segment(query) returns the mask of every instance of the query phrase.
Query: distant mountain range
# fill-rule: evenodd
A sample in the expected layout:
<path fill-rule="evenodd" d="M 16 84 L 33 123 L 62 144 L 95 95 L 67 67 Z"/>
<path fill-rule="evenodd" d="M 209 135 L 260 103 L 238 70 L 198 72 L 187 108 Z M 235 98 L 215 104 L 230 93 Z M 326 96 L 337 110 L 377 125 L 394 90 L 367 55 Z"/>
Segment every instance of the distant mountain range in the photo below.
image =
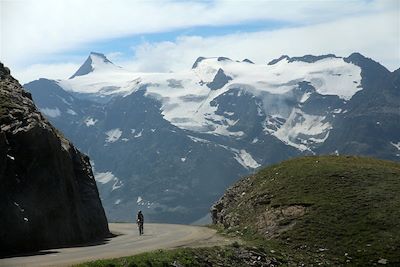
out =
<path fill-rule="evenodd" d="M 86 61 L 70 79 L 64 80 L 41 79 L 25 84 L 43 114 L 83 151 L 90 156 L 104 206 L 110 220 L 132 220 L 137 209 L 142 209 L 151 221 L 187 223 L 193 222 L 208 214 L 209 207 L 222 194 L 224 190 L 241 176 L 252 173 L 259 167 L 301 155 L 322 154 L 357 154 L 393 160 L 400 160 L 400 70 L 391 72 L 378 63 L 356 52 L 344 58 L 331 55 L 294 57 L 284 56 L 264 64 L 255 64 L 249 60 L 235 61 L 225 57 L 209 58 L 199 57 L 190 70 L 174 73 L 134 73 L 115 65 L 102 54 L 92 52 Z"/>

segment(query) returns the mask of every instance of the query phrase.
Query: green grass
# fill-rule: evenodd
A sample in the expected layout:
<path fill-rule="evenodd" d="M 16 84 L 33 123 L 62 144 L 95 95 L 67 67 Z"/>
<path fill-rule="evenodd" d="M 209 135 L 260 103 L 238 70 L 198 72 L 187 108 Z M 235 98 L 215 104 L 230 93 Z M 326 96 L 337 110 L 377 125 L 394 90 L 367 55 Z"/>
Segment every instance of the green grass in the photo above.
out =
<path fill-rule="evenodd" d="M 153 252 L 140 254 L 136 256 L 126 257 L 119 258 L 115 259 L 99 260 L 81 264 L 75 266 L 79 267 L 109 267 L 113 266 L 117 267 L 124 266 L 128 266 L 132 267 L 137 266 L 169 266 L 179 259 L 179 263 L 185 266 L 190 266 L 195 265 L 200 263 L 194 258 L 194 253 L 189 249 L 177 249 L 172 251 L 164 250 L 160 250 Z"/>
<path fill-rule="evenodd" d="M 230 246 L 222 247 L 196 248 L 182 248 L 171 250 L 160 250 L 152 252 L 144 253 L 135 256 L 125 257 L 114 259 L 101 260 L 75 265 L 75 267 L 138 267 L 151 266 L 155 267 L 174 266 L 234 266 L 243 267 L 249 250 L 253 255 L 267 255 L 267 252 L 261 249 L 255 248 L 248 248 L 242 247 L 236 243 Z M 270 255 L 269 258 L 272 258 L 275 263 L 279 261 L 274 255 Z"/>
<path fill-rule="evenodd" d="M 227 212 L 237 214 L 240 222 L 238 226 L 225 232 L 235 234 L 237 230 L 247 240 L 279 249 L 283 252 L 301 261 L 309 259 L 313 261 L 322 257 L 327 261 L 339 264 L 350 263 L 359 265 L 369 265 L 384 257 L 389 263 L 400 264 L 400 164 L 392 162 L 368 158 L 352 157 L 322 156 L 324 157 L 304 157 L 284 162 L 262 170 L 250 178 L 251 187 L 246 188 L 245 193 L 238 202 L 228 208 Z M 276 236 L 268 237 L 260 231 L 260 227 L 256 223 L 267 208 L 272 209 L 284 208 L 293 205 L 302 205 L 306 207 L 305 215 L 299 218 L 288 218 L 280 223 L 284 225 L 293 224 L 292 228 Z M 256 200 L 262 199 L 261 204 L 257 204 Z"/>

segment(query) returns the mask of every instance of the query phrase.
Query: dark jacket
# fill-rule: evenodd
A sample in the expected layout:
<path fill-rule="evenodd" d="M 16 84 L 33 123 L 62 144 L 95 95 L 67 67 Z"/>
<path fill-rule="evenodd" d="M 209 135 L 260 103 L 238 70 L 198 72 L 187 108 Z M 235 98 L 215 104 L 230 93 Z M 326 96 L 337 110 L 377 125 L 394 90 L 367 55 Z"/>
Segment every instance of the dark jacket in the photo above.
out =
<path fill-rule="evenodd" d="M 144 221 L 144 217 L 142 213 L 143 212 L 139 212 L 137 215 L 137 222 L 139 223 L 143 223 Z"/>

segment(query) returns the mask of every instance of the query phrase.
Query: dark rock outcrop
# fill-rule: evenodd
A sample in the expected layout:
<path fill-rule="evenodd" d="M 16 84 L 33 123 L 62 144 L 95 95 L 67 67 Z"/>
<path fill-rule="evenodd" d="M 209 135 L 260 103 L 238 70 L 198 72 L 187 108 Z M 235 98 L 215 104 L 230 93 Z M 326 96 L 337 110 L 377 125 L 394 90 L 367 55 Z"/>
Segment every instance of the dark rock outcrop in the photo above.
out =
<path fill-rule="evenodd" d="M 212 90 L 217 90 L 225 86 L 228 82 L 232 80 L 232 78 L 224 73 L 224 71 L 220 68 L 217 72 L 212 82 L 208 83 L 207 82 L 207 87 L 208 87 Z"/>
<path fill-rule="evenodd" d="M 109 234 L 107 220 L 100 199 L 89 161 L 88 157 L 82 154 L 48 122 L 36 108 L 29 93 L 10 75 L 10 71 L 0 63 L 0 196 L 0 255 L 37 250 L 47 248 L 64 246 L 102 239 Z"/>
<path fill-rule="evenodd" d="M 267 65 L 273 65 L 279 62 L 284 59 L 290 60 L 289 59 L 291 58 L 287 55 L 282 55 L 282 56 L 276 59 L 274 59 L 267 63 Z"/>
<path fill-rule="evenodd" d="M 211 207 L 210 211 L 213 224 L 222 224 L 226 228 L 234 227 L 239 225 L 239 219 L 237 214 L 233 212 L 229 212 L 232 208 L 240 204 L 241 200 L 242 193 L 250 190 L 252 185 L 250 181 L 252 179 L 249 177 L 245 177 L 237 182 L 226 190 L 225 194 Z"/>
<path fill-rule="evenodd" d="M 205 59 L 207 58 L 204 57 L 198 57 L 192 66 L 192 69 L 195 69 L 197 67 L 199 63 Z"/>
<path fill-rule="evenodd" d="M 249 64 L 254 64 L 254 62 L 249 59 L 247 59 L 247 58 L 242 61 L 242 62 L 251 63 Z"/>
<path fill-rule="evenodd" d="M 312 55 L 306 55 L 299 57 L 290 57 L 286 55 L 283 55 L 277 59 L 274 59 L 270 61 L 267 65 L 273 65 L 279 62 L 284 59 L 285 59 L 289 62 L 294 62 L 296 61 L 309 63 L 313 63 L 320 60 L 327 58 L 338 58 L 336 55 L 332 54 L 327 54 L 325 55 L 320 55 L 316 56 Z"/>
<path fill-rule="evenodd" d="M 218 56 L 217 61 L 231 61 L 231 59 L 226 57 L 219 57 Z"/>
<path fill-rule="evenodd" d="M 309 63 L 313 63 L 320 60 L 327 58 L 338 58 L 336 55 L 332 54 L 328 54 L 324 55 L 317 55 L 319 56 L 311 55 L 306 55 L 299 57 L 290 57 L 288 60 L 288 62 L 293 62 L 297 61 Z"/>

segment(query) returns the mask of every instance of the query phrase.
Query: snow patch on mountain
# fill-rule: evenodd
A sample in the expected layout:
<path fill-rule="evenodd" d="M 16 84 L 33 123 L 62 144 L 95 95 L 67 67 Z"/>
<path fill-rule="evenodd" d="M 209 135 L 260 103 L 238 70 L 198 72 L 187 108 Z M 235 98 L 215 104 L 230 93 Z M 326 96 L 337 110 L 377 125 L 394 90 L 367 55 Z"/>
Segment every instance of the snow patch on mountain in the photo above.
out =
<path fill-rule="evenodd" d="M 208 144 L 212 143 L 211 142 L 205 139 L 200 138 L 189 135 L 187 135 L 192 141 L 196 143 L 198 142 Z"/>
<path fill-rule="evenodd" d="M 61 111 L 57 108 L 51 109 L 53 108 L 40 108 L 40 111 L 45 115 L 48 117 L 55 118 L 60 116 L 61 115 Z"/>
<path fill-rule="evenodd" d="M 94 173 L 95 179 L 98 182 L 102 184 L 105 184 L 113 180 L 118 179 L 111 173 L 113 172 L 101 172 L 97 173 Z"/>
<path fill-rule="evenodd" d="M 87 127 L 94 126 L 97 122 L 99 120 L 95 119 L 94 119 L 90 117 L 89 117 L 83 122 L 85 123 Z"/>
<path fill-rule="evenodd" d="M 78 114 L 74 111 L 75 110 L 70 109 L 69 110 L 68 108 L 67 113 L 74 116 Z"/>
<path fill-rule="evenodd" d="M 115 178 L 114 181 L 111 191 L 113 191 L 120 188 L 124 185 L 122 181 L 117 178 Z"/>
<path fill-rule="evenodd" d="M 241 137 L 245 135 L 246 134 L 242 131 L 238 131 L 234 132 L 233 131 L 229 131 L 226 126 L 222 125 L 220 125 L 216 124 L 214 129 L 210 131 L 209 131 L 205 133 L 216 135 L 230 136 L 235 137 Z"/>
<path fill-rule="evenodd" d="M 264 133 L 269 134 L 274 134 L 285 122 L 287 120 L 277 115 L 268 115 L 263 123 L 263 129 Z"/>
<path fill-rule="evenodd" d="M 64 103 L 69 106 L 71 106 L 71 102 L 62 97 L 58 96 L 59 99 Z"/>
<path fill-rule="evenodd" d="M 93 170 L 93 174 L 95 178 L 96 182 L 97 182 L 104 185 L 105 184 L 107 184 L 111 182 L 113 183 L 111 187 L 111 191 L 113 191 L 123 186 L 124 185 L 122 181 L 111 172 L 110 171 L 106 172 L 97 172 Z"/>
<path fill-rule="evenodd" d="M 122 131 L 118 128 L 110 130 L 105 133 L 107 135 L 106 142 L 110 143 L 114 143 L 114 142 L 118 141 L 122 134 Z"/>
<path fill-rule="evenodd" d="M 142 136 L 143 130 L 142 128 L 141 131 L 135 134 L 134 137 L 134 138 L 138 138 Z M 134 131 L 133 131 L 132 134 L 136 132 Z"/>
<path fill-rule="evenodd" d="M 326 121 L 326 116 L 321 116 L 309 115 L 296 108 L 292 112 L 289 117 L 283 125 L 276 131 L 271 134 L 276 137 L 285 143 L 294 147 L 302 151 L 310 150 L 309 145 L 315 143 L 320 143 L 325 141 L 329 134 L 329 132 L 332 127 L 330 123 Z"/>
<path fill-rule="evenodd" d="M 234 157 L 236 161 L 244 167 L 254 169 L 260 167 L 261 165 L 255 160 L 254 159 L 251 154 L 249 154 L 246 150 L 242 149 L 240 150 L 234 150 L 236 151 L 236 155 Z"/>
<path fill-rule="evenodd" d="M 308 92 L 304 94 L 300 100 L 300 103 L 303 103 L 307 101 L 311 95 L 313 93 L 310 92 Z"/>
<path fill-rule="evenodd" d="M 390 142 L 396 149 L 400 151 L 400 142 L 394 143 L 396 142 Z"/>
<path fill-rule="evenodd" d="M 123 182 L 118 178 L 111 172 L 110 171 L 106 172 L 96 172 L 94 171 L 95 181 L 101 184 L 107 184 L 111 182 L 113 182 L 111 189 L 111 191 L 118 189 L 123 186 Z"/>

